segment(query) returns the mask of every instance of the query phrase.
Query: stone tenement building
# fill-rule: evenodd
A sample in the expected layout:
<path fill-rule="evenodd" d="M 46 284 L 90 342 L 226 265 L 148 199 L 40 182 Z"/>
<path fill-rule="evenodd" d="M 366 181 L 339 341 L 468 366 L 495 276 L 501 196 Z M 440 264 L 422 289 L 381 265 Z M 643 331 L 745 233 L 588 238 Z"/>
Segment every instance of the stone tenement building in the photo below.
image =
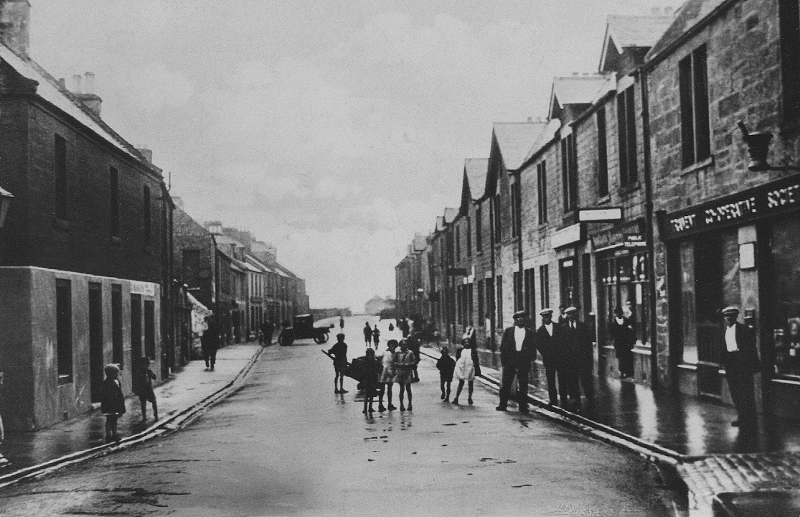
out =
<path fill-rule="evenodd" d="M 718 310 L 727 305 L 740 306 L 745 322 L 756 330 L 762 363 L 759 402 L 762 412 L 796 418 L 800 413 L 800 354 L 793 354 L 794 329 L 800 327 L 800 177 L 797 166 L 800 155 L 800 12 L 797 0 L 688 0 L 675 12 L 608 17 L 597 71 L 554 78 L 546 121 L 494 125 L 486 162 L 466 161 L 459 209 L 446 209 L 427 240 L 426 248 L 413 253 L 430 257 L 422 310 L 442 336 L 458 342 L 465 325 L 475 325 L 485 360 L 496 365 L 496 339 L 515 310 L 525 310 L 535 326 L 541 307 L 578 306 L 582 319 L 595 322 L 598 375 L 618 376 L 606 328 L 614 309 L 619 306 L 636 323 L 635 376 L 637 382 L 731 403 L 721 363 Z M 398 298 L 422 289 L 423 280 L 401 280 L 398 266 Z M 752 163 L 747 146 L 760 144 L 766 155 Z"/>

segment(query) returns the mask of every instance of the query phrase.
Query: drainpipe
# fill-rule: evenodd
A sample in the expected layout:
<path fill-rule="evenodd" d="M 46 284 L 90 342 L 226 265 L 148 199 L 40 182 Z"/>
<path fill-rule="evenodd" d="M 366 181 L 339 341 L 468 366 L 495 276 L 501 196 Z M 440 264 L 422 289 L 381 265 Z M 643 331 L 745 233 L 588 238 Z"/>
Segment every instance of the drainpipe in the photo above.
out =
<path fill-rule="evenodd" d="M 497 301 L 495 298 L 497 290 L 496 281 L 495 248 L 495 223 L 494 219 L 495 211 L 495 196 L 493 195 L 489 198 L 490 218 L 490 258 L 491 276 L 493 280 L 492 298 L 493 302 L 492 307 L 492 316 L 490 319 L 490 345 L 492 353 L 493 365 L 496 365 L 496 336 L 496 325 L 495 320 L 497 313 L 496 309 Z"/>
<path fill-rule="evenodd" d="M 656 327 L 657 323 L 656 311 L 657 305 L 657 298 L 655 270 L 655 260 L 653 214 L 653 202 L 650 137 L 649 116 L 649 98 L 647 84 L 647 75 L 645 69 L 639 69 L 639 75 L 642 104 L 642 114 L 644 167 L 645 207 L 646 244 L 649 256 L 647 267 L 649 279 L 647 286 L 649 293 L 649 315 L 651 358 L 651 389 L 657 389 L 659 384 L 658 373 L 658 352 Z"/>

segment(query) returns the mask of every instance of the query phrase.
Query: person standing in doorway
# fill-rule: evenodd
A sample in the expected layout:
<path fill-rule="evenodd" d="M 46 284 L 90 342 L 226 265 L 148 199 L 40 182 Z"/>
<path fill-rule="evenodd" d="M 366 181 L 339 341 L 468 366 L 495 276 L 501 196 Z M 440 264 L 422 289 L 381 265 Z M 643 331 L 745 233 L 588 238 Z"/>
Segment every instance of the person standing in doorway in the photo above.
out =
<path fill-rule="evenodd" d="M 216 354 L 219 347 L 219 333 L 215 315 L 206 317 L 206 323 L 207 327 L 201 338 L 201 346 L 205 361 L 206 367 L 206 371 L 214 371 L 215 368 Z"/>
<path fill-rule="evenodd" d="M 553 309 L 547 308 L 539 312 L 542 319 L 542 324 L 537 330 L 535 336 L 535 347 L 541 353 L 547 379 L 549 403 L 554 406 L 558 404 L 560 394 L 561 406 L 568 405 L 568 387 L 567 380 L 564 374 L 560 372 L 564 360 L 562 348 L 559 344 L 560 336 L 560 326 L 552 322 Z"/>
<path fill-rule="evenodd" d="M 722 310 L 722 314 L 725 324 L 722 332 L 721 341 L 724 345 L 722 360 L 732 399 L 738 413 L 738 420 L 732 422 L 732 426 L 738 426 L 743 429 L 751 430 L 757 428 L 757 413 L 754 390 L 754 374 L 760 370 L 760 362 L 756 348 L 754 332 L 747 326 L 738 322 L 739 309 L 730 305 Z"/>
<path fill-rule="evenodd" d="M 612 341 L 618 361 L 620 374 L 620 378 L 624 380 L 633 379 L 633 350 L 636 338 L 634 329 L 630 319 L 624 316 L 623 309 L 619 306 L 614 309 L 614 316 L 609 325 L 609 335 Z"/>
<path fill-rule="evenodd" d="M 499 411 L 506 411 L 512 383 L 516 377 L 518 385 L 517 401 L 520 413 L 529 413 L 527 396 L 528 384 L 528 376 L 531 363 L 536 353 L 534 333 L 525 327 L 526 315 L 524 311 L 519 311 L 513 314 L 514 325 L 504 331 L 501 342 L 500 351 L 502 370 L 502 382 L 500 392 L 500 404 L 495 408 Z"/>
<path fill-rule="evenodd" d="M 565 310 L 566 320 L 561 329 L 562 340 L 567 358 L 568 363 L 564 368 L 568 378 L 570 396 L 577 409 L 580 409 L 581 393 L 581 388 L 588 401 L 591 405 L 594 400 L 593 351 L 593 332 L 590 326 L 583 322 L 578 320 L 578 309 L 572 305 Z"/>
<path fill-rule="evenodd" d="M 372 342 L 372 329 L 370 326 L 369 322 L 367 320 L 363 329 L 363 332 L 365 344 L 366 347 L 369 348 Z"/>

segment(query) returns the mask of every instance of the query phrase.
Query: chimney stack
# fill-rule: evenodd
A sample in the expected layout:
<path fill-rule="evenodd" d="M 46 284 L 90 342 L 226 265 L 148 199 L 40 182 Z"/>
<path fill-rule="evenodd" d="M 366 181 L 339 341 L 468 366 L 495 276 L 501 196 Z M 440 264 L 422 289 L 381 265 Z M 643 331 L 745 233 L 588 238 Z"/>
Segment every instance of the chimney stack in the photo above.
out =
<path fill-rule="evenodd" d="M 75 84 L 75 89 L 73 92 L 97 117 L 101 117 L 101 111 L 102 99 L 94 92 L 95 74 L 91 72 L 85 72 L 83 79 L 81 75 L 74 75 L 73 80 Z"/>
<path fill-rule="evenodd" d="M 151 149 L 150 150 L 147 146 L 139 144 L 141 145 L 136 146 L 137 151 L 145 157 L 148 163 L 152 164 L 153 153 Z"/>
<path fill-rule="evenodd" d="M 30 5 L 28 0 L 0 0 L 0 42 L 20 56 L 27 57 L 29 48 L 29 37 Z"/>

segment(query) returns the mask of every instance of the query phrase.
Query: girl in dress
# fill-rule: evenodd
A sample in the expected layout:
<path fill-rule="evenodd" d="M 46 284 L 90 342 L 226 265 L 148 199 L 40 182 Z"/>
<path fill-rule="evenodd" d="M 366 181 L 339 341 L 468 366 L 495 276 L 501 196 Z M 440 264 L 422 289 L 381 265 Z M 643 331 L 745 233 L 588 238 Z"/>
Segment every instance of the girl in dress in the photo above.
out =
<path fill-rule="evenodd" d="M 455 396 L 453 400 L 454 406 L 459 404 L 458 399 L 466 381 L 468 384 L 468 402 L 471 406 L 473 403 L 472 397 L 474 385 L 474 380 L 476 373 L 473 358 L 472 350 L 468 348 L 469 343 L 465 342 L 465 347 L 456 363 L 454 374 L 454 378 L 459 381 Z"/>

